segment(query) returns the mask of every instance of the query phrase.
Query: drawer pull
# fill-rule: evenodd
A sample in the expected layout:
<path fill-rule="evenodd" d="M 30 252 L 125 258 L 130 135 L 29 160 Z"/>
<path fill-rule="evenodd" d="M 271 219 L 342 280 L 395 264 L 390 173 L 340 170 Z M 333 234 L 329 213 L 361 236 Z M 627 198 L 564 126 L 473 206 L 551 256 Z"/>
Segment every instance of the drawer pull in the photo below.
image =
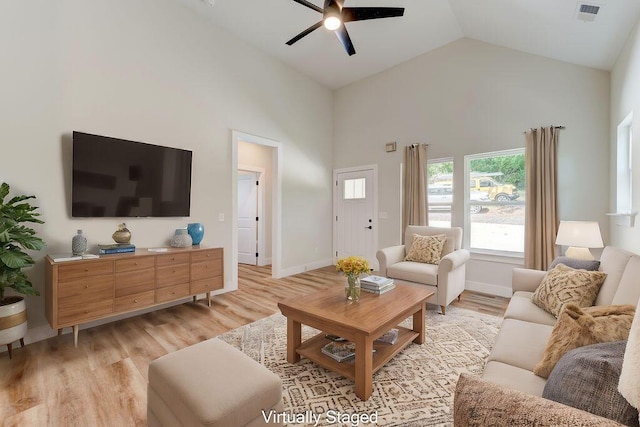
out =
<path fill-rule="evenodd" d="M 86 286 L 85 284 L 85 289 L 88 289 L 89 287 L 88 283 Z"/>
<path fill-rule="evenodd" d="M 87 310 L 85 310 L 84 313 L 87 314 L 90 312 Z"/>
<path fill-rule="evenodd" d="M 138 300 L 136 299 L 133 300 L 134 303 L 138 303 Z"/>
<path fill-rule="evenodd" d="M 87 272 L 90 270 L 87 268 L 85 268 L 84 271 Z"/>

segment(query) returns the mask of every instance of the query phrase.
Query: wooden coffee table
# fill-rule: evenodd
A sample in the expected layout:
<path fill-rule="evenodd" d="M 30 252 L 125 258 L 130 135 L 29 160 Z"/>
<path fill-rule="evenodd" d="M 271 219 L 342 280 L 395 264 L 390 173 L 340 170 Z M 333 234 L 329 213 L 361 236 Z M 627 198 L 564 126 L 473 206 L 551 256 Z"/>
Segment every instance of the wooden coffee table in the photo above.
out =
<path fill-rule="evenodd" d="M 346 299 L 343 287 L 337 286 L 331 289 L 283 300 L 278 305 L 283 315 L 287 317 L 287 360 L 291 363 L 297 363 L 302 355 L 322 366 L 354 381 L 356 395 L 363 400 L 367 400 L 373 391 L 372 378 L 374 373 L 411 342 L 422 344 L 425 339 L 425 312 L 426 300 L 434 293 L 426 289 L 397 283 L 392 291 L 379 295 L 362 292 L 359 302 L 349 303 Z M 342 337 L 356 344 L 355 360 L 350 363 L 346 361 L 338 362 L 321 352 L 321 348 L 330 341 L 324 337 L 326 333 Z M 395 344 L 374 343 L 374 340 L 393 328 L 399 328 L 398 338 Z M 308 325 L 323 332 L 303 342 L 301 338 L 301 324 Z M 413 315 L 413 329 L 399 327 L 398 323 Z"/>

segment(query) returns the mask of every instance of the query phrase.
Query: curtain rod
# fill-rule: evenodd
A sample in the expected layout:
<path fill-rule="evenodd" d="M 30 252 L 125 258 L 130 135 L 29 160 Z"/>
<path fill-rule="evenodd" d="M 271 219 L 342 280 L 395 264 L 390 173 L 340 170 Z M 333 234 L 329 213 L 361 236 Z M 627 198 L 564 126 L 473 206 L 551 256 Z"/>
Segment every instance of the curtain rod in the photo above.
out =
<path fill-rule="evenodd" d="M 412 145 L 408 145 L 413 148 L 420 146 L 419 145 L 429 146 L 429 144 L 410 144 Z"/>
<path fill-rule="evenodd" d="M 564 125 L 560 125 L 558 126 L 553 126 L 553 128 L 558 129 L 565 129 L 565 126 Z M 527 130 L 522 133 L 526 133 L 528 130 L 534 130 L 534 128 L 531 128 Z"/>

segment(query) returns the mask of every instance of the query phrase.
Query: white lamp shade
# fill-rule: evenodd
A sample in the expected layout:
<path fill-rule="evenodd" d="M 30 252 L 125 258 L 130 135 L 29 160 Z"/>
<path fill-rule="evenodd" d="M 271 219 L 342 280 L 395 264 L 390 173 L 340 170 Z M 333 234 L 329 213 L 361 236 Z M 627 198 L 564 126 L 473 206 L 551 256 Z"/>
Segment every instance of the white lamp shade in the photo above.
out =
<path fill-rule="evenodd" d="M 562 246 L 567 246 L 587 248 L 600 248 L 604 247 L 598 222 L 584 221 L 561 221 L 555 243 Z"/>

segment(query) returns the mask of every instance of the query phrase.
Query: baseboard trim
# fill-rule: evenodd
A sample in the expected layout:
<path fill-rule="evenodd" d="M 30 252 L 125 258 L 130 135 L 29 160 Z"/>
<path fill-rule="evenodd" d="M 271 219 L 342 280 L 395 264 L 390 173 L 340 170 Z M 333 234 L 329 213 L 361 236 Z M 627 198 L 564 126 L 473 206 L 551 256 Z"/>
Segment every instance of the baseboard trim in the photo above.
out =
<path fill-rule="evenodd" d="M 284 277 L 302 273 L 312 270 L 328 266 L 333 265 L 333 259 L 326 259 L 324 260 L 316 261 L 311 263 L 293 267 L 283 268 L 280 272 L 280 277 Z"/>
<path fill-rule="evenodd" d="M 465 289 L 476 292 L 508 298 L 511 298 L 512 294 L 512 289 L 502 286 L 480 282 L 472 281 L 467 280 L 465 284 Z"/>

